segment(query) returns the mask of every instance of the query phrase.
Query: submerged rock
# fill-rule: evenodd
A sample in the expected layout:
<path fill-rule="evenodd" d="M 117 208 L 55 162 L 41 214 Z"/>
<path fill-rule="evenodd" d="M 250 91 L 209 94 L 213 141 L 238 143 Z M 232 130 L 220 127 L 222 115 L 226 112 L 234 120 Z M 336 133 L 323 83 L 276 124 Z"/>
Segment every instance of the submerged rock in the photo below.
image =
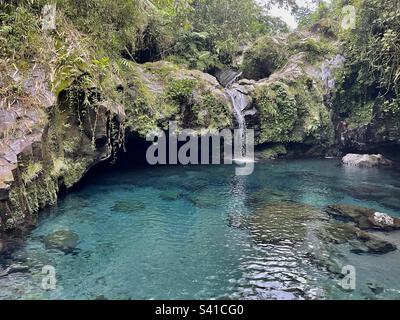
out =
<path fill-rule="evenodd" d="M 178 200 L 178 198 L 182 195 L 181 192 L 177 191 L 167 191 L 160 193 L 160 195 L 161 199 L 168 201 L 174 201 Z"/>
<path fill-rule="evenodd" d="M 284 200 L 288 198 L 288 194 L 285 192 L 269 188 L 262 188 L 260 190 L 250 194 L 247 200 L 249 206 L 257 208 L 260 207 L 267 205 L 272 202 L 276 202 Z"/>
<path fill-rule="evenodd" d="M 361 236 L 360 235 L 357 239 L 361 242 L 357 243 L 351 242 L 352 247 L 351 252 L 358 254 L 363 254 L 367 253 L 372 254 L 385 254 L 397 250 L 396 246 L 384 240 L 379 239 L 369 234 L 365 234 Z"/>
<path fill-rule="evenodd" d="M 20 273 L 29 271 L 29 267 L 24 265 L 14 264 L 12 265 L 6 269 L 7 274 Z"/>
<path fill-rule="evenodd" d="M 395 250 L 398 248 L 391 243 L 376 236 L 363 231 L 349 223 L 344 223 L 336 222 L 328 225 L 319 231 L 319 235 L 322 241 L 332 243 L 336 245 L 344 244 L 348 243 L 351 247 L 350 251 L 357 254 L 384 254 Z"/>
<path fill-rule="evenodd" d="M 190 192 L 198 192 L 203 190 L 209 187 L 210 181 L 208 181 L 204 179 L 192 179 L 190 180 L 185 180 L 180 182 L 180 187 Z"/>
<path fill-rule="evenodd" d="M 372 209 L 349 205 L 331 205 L 326 208 L 326 212 L 336 218 L 343 220 L 351 221 L 355 223 L 359 228 L 364 229 L 373 229 L 377 230 L 386 231 L 396 230 L 400 229 L 400 219 L 392 217 L 388 214 L 377 212 Z"/>
<path fill-rule="evenodd" d="M 360 167 L 367 168 L 369 168 L 381 166 L 388 166 L 392 165 L 392 161 L 389 160 L 384 157 L 380 154 L 376 155 L 360 154 L 347 154 L 344 158 L 343 156 L 342 162 L 344 165 Z"/>
<path fill-rule="evenodd" d="M 221 199 L 220 195 L 213 193 L 202 193 L 198 194 L 191 194 L 186 196 L 187 200 L 197 207 L 202 208 L 209 208 L 216 207 L 220 204 Z"/>
<path fill-rule="evenodd" d="M 143 202 L 136 200 L 121 200 L 115 202 L 112 208 L 112 211 L 116 212 L 129 213 L 134 213 L 138 211 L 142 210 L 145 208 L 145 204 Z"/>
<path fill-rule="evenodd" d="M 380 286 L 375 283 L 367 283 L 368 287 L 374 294 L 378 295 L 383 293 L 385 289 L 381 286 Z"/>
<path fill-rule="evenodd" d="M 266 205 L 257 209 L 254 214 L 250 218 L 247 226 L 258 240 L 262 242 L 275 244 L 282 243 L 292 244 L 304 242 L 306 240 L 309 230 L 308 223 L 319 218 L 321 215 L 318 209 L 305 204 L 289 201 L 281 201 Z"/>
<path fill-rule="evenodd" d="M 61 251 L 67 254 L 73 252 L 77 245 L 79 241 L 79 236 L 72 231 L 68 230 L 60 230 L 52 233 L 44 237 L 43 241 L 45 245 L 46 249 L 56 249 Z"/>
<path fill-rule="evenodd" d="M 325 242 L 336 244 L 345 244 L 351 240 L 356 239 L 356 230 L 358 229 L 351 224 L 347 223 L 333 222 L 328 225 L 324 228 L 319 231 L 319 237 Z"/>

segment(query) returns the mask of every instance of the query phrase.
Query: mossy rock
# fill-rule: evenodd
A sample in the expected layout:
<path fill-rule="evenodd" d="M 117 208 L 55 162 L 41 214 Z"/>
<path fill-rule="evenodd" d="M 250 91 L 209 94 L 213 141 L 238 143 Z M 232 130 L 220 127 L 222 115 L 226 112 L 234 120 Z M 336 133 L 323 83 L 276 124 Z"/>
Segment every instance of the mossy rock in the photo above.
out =
<path fill-rule="evenodd" d="M 273 143 L 287 143 L 291 142 L 323 145 L 329 138 L 331 133 L 329 112 L 326 106 L 325 106 L 321 88 L 316 81 L 306 75 L 293 79 L 285 79 L 291 75 L 283 72 L 282 75 L 275 75 L 282 79 L 271 82 L 265 82 L 258 85 L 255 91 L 255 105 L 260 114 L 261 129 L 258 139 L 258 144 Z"/>
<path fill-rule="evenodd" d="M 248 79 L 258 80 L 269 77 L 274 72 L 286 63 L 288 55 L 288 51 L 285 43 L 269 36 L 265 36 L 257 40 L 251 48 L 244 53 L 243 68 L 243 76 Z"/>
<path fill-rule="evenodd" d="M 263 160 L 270 159 L 275 159 L 279 157 L 279 156 L 283 156 L 287 154 L 287 152 L 286 147 L 282 144 L 277 144 L 272 146 L 264 148 L 256 153 L 257 157 Z"/>
<path fill-rule="evenodd" d="M 142 202 L 137 200 L 120 200 L 115 202 L 112 208 L 112 211 L 116 212 L 125 213 L 134 213 L 144 209 L 146 205 Z"/>
<path fill-rule="evenodd" d="M 306 59 L 309 63 L 313 63 L 321 60 L 329 54 L 334 52 L 333 46 L 327 41 L 310 37 L 305 39 L 299 39 L 298 41 L 294 41 L 289 48 L 295 52 L 304 52 L 306 55 Z"/>
<path fill-rule="evenodd" d="M 291 91 L 288 85 L 282 82 L 274 82 L 274 83 L 258 87 L 256 91 L 256 104 L 260 113 L 261 119 L 261 132 L 259 140 L 259 143 L 272 142 L 288 142 L 294 140 L 293 132 L 298 116 L 298 108 L 295 95 Z"/>

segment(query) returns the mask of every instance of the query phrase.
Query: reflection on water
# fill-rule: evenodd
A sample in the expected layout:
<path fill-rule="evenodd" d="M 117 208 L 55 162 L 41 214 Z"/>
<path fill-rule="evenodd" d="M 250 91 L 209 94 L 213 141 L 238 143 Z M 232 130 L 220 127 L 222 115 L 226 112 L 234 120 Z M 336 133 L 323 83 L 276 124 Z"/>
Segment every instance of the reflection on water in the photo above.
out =
<path fill-rule="evenodd" d="M 347 299 L 400 298 L 400 271 L 397 267 L 400 260 L 398 251 L 377 255 L 352 253 L 352 229 L 341 222 L 334 221 L 321 209 L 328 204 L 352 204 L 370 208 L 396 216 L 400 213 L 400 186 L 398 173 L 387 169 L 370 169 L 342 168 L 333 160 L 258 162 L 252 176 L 235 176 L 235 166 L 162 167 L 111 173 L 96 176 L 85 186 L 61 200 L 57 207 L 51 209 L 19 249 L 2 257 L 0 270 L 13 265 L 25 265 L 29 269 L 0 277 L 0 298 L 37 299 L 205 299 L 213 298 L 246 299 L 293 299 L 334 298 Z M 353 292 L 345 292 L 337 284 L 341 267 L 348 264 L 355 265 L 357 272 L 357 289 Z M 56 270 L 57 285 L 55 291 L 43 291 L 40 285 L 43 277 L 41 270 L 44 265 L 53 265 Z M 396 232 L 380 234 L 384 239 L 400 247 L 400 236 Z M 59 241 L 60 234 L 63 238 L 64 252 L 48 241 Z"/>

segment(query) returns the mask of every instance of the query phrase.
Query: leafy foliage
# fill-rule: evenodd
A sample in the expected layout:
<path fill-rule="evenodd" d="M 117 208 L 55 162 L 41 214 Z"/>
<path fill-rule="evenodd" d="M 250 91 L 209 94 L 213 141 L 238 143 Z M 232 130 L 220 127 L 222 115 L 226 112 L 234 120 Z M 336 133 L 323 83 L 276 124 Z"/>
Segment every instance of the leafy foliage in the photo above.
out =
<path fill-rule="evenodd" d="M 285 83 L 277 82 L 271 85 L 259 88 L 256 97 L 256 102 L 261 114 L 261 133 L 262 131 L 261 143 L 268 142 L 289 142 L 292 140 L 291 135 L 297 118 L 298 112 L 296 100 L 294 96 L 290 92 L 289 88 Z"/>
<path fill-rule="evenodd" d="M 344 69 L 339 72 L 337 77 L 338 81 L 334 99 L 334 109 L 342 118 L 361 119 L 355 123 L 365 123 L 372 120 L 373 116 L 380 112 L 390 116 L 400 116 L 397 112 L 400 92 L 400 5 L 399 1 L 381 0 L 355 0 L 347 2 L 338 0 L 333 3 L 338 13 L 344 4 L 350 4 L 356 7 L 357 20 L 355 29 L 341 32 L 341 39 L 343 43 L 343 50 L 347 60 Z M 383 100 L 382 107 L 371 115 L 371 104 Z"/>

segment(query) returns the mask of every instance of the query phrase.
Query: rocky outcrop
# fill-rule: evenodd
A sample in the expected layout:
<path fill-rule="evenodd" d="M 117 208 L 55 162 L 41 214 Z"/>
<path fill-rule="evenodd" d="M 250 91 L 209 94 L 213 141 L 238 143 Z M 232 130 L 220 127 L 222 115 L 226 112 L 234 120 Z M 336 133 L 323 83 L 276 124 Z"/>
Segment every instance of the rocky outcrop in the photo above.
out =
<path fill-rule="evenodd" d="M 252 112 L 247 115 L 248 128 L 254 128 L 256 132 L 256 144 L 269 148 L 270 145 L 280 145 L 289 150 L 294 143 L 302 146 L 303 153 L 309 155 L 323 155 L 334 143 L 334 130 L 330 115 L 330 106 L 326 98 L 328 87 L 333 82 L 328 76 L 328 67 L 321 61 L 331 61 L 334 54 L 330 52 L 326 40 L 319 35 L 308 32 L 297 32 L 279 37 L 264 37 L 258 40 L 244 55 L 243 70 L 243 77 L 251 77 L 251 80 L 241 79 L 238 84 L 243 87 L 244 93 L 251 97 L 252 102 L 248 109 Z M 330 70 L 335 68 L 329 64 Z M 326 67 L 321 69 L 321 64 Z M 257 69 L 256 73 L 253 69 Z"/>
<path fill-rule="evenodd" d="M 344 165 L 351 166 L 366 168 L 369 168 L 383 166 L 391 166 L 393 162 L 389 160 L 380 154 L 376 155 L 360 154 L 347 154 L 346 156 L 342 158 L 342 162 Z"/>
<path fill-rule="evenodd" d="M 0 136 L 0 233 L 34 224 L 39 210 L 55 203 L 60 190 L 70 188 L 80 180 L 90 168 L 99 162 L 111 157 L 122 132 L 121 121 L 123 117 L 123 111 L 120 106 L 108 103 L 101 99 L 96 103 L 82 107 L 80 103 L 79 93 L 71 91 L 63 91 L 57 99 L 48 88 L 48 75 L 36 65 L 34 69 L 15 81 L 22 85 L 23 95 L 10 102 L 6 99 L 1 100 L 0 111 Z"/>
<path fill-rule="evenodd" d="M 215 77 L 198 71 L 181 68 L 171 63 L 162 61 L 143 65 L 131 64 L 126 80 L 115 86 L 112 90 L 119 91 L 126 97 L 123 105 L 114 99 L 108 99 L 110 94 L 94 87 L 83 90 L 71 83 L 59 90 L 58 96 L 53 95 L 47 84 L 50 75 L 38 68 L 17 80 L 23 84 L 23 97 L 0 106 L 0 219 L 0 234 L 35 223 L 40 209 L 56 203 L 59 192 L 70 188 L 80 181 L 90 168 L 102 161 L 114 159 L 123 147 L 126 134 L 134 134 L 144 139 L 147 134 L 157 129 L 168 129 L 169 121 L 175 121 L 178 125 L 178 129 L 192 129 L 200 133 L 212 129 L 232 128 L 232 105 Z M 115 206 L 116 211 L 135 211 L 138 205 L 120 203 Z M 37 102 L 33 108 L 28 104 L 33 101 Z"/>
<path fill-rule="evenodd" d="M 129 132 L 137 132 L 143 137 L 152 131 L 159 129 L 168 129 L 169 121 L 175 121 L 180 129 L 192 129 L 200 133 L 212 129 L 232 128 L 233 116 L 232 106 L 229 99 L 225 94 L 222 87 L 214 76 L 195 70 L 190 70 L 165 61 L 159 61 L 154 63 L 148 63 L 144 65 L 135 65 L 134 77 L 129 78 L 126 90 L 127 97 L 125 107 L 127 118 L 126 125 Z"/>
<path fill-rule="evenodd" d="M 370 229 L 383 231 L 400 230 L 400 219 L 391 216 L 387 214 L 378 212 L 372 209 L 348 205 L 331 205 L 326 208 L 327 213 L 339 219 L 344 220 L 351 221 L 355 223 L 360 229 Z"/>
<path fill-rule="evenodd" d="M 350 245 L 350 251 L 357 254 L 385 254 L 393 251 L 397 249 L 395 245 L 379 237 L 379 236 L 368 233 L 348 223 L 342 223 L 334 222 L 323 228 L 320 229 L 319 234 L 320 239 L 327 243 L 330 243 L 338 245 L 342 244 L 346 244 Z"/>
<path fill-rule="evenodd" d="M 266 36 L 259 39 L 244 53 L 242 65 L 243 69 L 243 75 L 245 78 L 257 80 L 263 79 L 268 77 L 278 69 L 282 67 L 287 62 L 287 50 L 285 40 L 284 38 Z"/>

